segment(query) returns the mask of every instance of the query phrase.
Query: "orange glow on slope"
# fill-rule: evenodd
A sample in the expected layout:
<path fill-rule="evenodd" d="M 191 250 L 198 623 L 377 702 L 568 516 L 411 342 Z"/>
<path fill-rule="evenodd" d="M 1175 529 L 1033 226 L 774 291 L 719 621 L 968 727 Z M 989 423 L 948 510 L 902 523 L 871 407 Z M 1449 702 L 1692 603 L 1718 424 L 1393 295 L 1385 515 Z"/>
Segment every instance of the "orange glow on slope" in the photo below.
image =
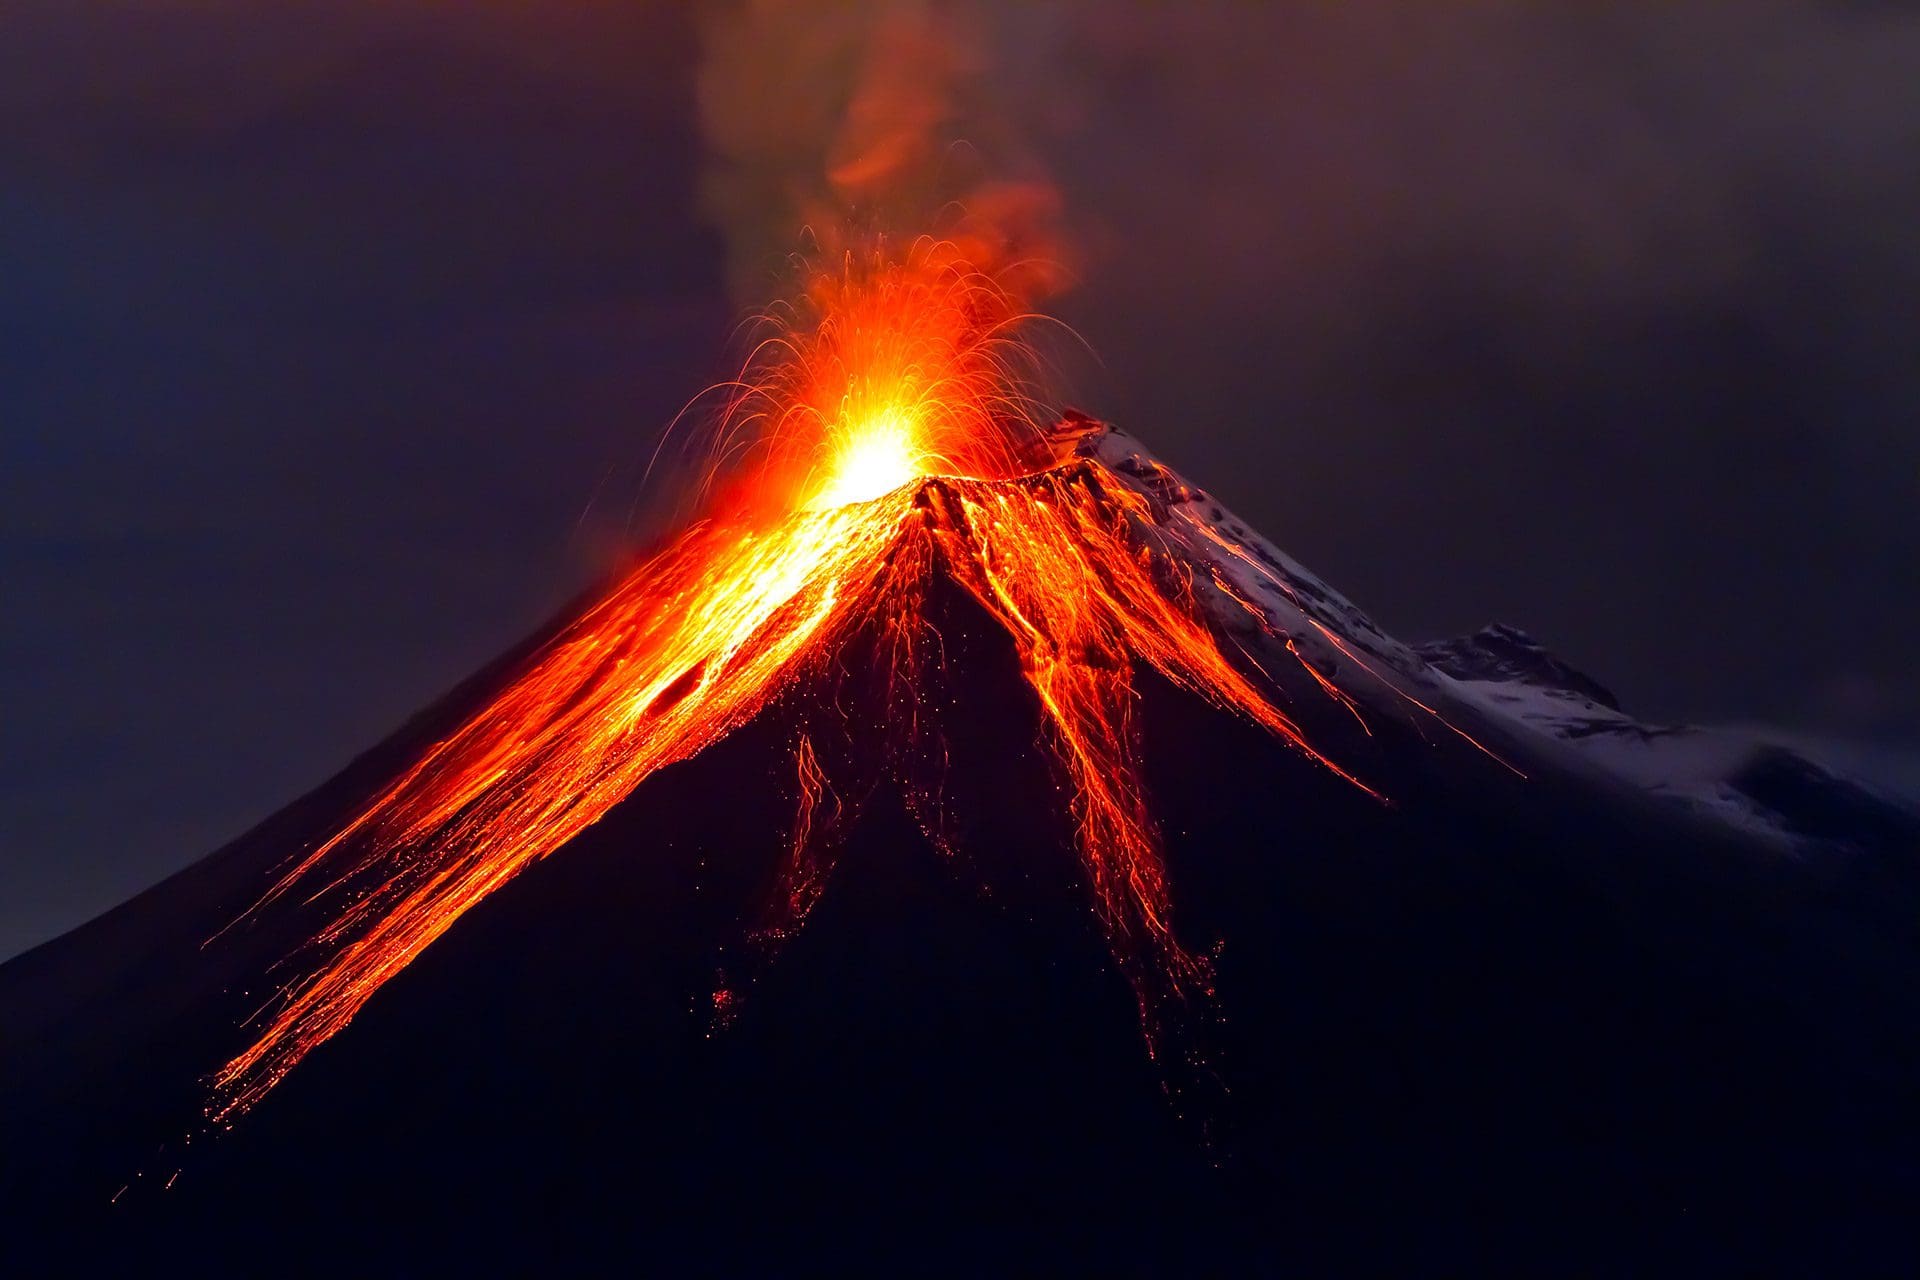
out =
<path fill-rule="evenodd" d="M 810 655 L 828 650 L 882 574 L 893 531 L 910 503 L 903 491 L 874 504 L 801 511 L 770 530 L 700 526 L 646 564 L 548 646 L 510 688 L 379 794 L 339 833 L 295 864 L 269 891 L 269 901 L 299 885 L 313 898 L 332 893 L 343 905 L 314 945 L 329 953 L 315 972 L 288 989 L 254 1042 L 216 1077 L 227 1098 L 218 1114 L 253 1103 L 310 1049 L 345 1026 L 369 996 L 470 908 L 530 863 L 568 842 L 661 766 L 691 756 L 753 716 Z"/>
<path fill-rule="evenodd" d="M 1007 296 L 945 249 L 924 243 L 900 261 L 876 257 L 818 277 L 781 334 L 762 343 L 734 393 L 715 453 L 747 465 L 733 504 L 680 534 L 534 655 L 510 685 L 282 874 L 261 904 L 295 892 L 331 915 L 297 963 L 305 967 L 257 1017 L 251 1042 L 218 1072 L 211 1118 L 223 1122 L 258 1101 L 310 1051 L 345 1027 L 369 998 L 473 905 L 594 823 L 659 768 L 694 755 L 745 723 L 792 683 L 819 671 L 858 627 L 879 626 L 897 682 L 912 681 L 925 587 L 937 572 L 959 583 L 1011 637 L 1068 788 L 1078 854 L 1114 950 L 1138 992 L 1151 1046 L 1163 1005 L 1212 990 L 1209 966 L 1176 938 L 1158 829 L 1146 800 L 1131 712 L 1134 666 L 1143 661 L 1180 687 L 1248 718 L 1357 786 L 1362 784 L 1318 754 L 1202 622 L 1180 560 L 1159 552 L 1148 500 L 1090 459 L 1064 457 L 1038 428 L 1025 388 L 1033 357 L 1017 339 L 1022 318 Z M 825 884 L 825 834 L 845 819 L 808 738 L 795 748 L 799 794 L 785 924 L 797 928 Z"/>

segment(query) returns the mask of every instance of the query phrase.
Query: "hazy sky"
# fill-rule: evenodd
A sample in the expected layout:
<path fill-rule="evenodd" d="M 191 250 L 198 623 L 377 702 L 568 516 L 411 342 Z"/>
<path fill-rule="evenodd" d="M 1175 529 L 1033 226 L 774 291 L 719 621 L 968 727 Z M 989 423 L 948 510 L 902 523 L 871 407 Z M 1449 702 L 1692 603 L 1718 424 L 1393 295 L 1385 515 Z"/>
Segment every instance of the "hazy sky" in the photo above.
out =
<path fill-rule="evenodd" d="M 1074 400 L 1134 431 L 1404 637 L 1427 639 L 1501 619 L 1530 629 L 1649 717 L 1758 720 L 1909 745 L 1920 742 L 1920 682 L 1911 653 L 1920 554 L 1920 5 L 1802 2 L 1436 5 L 969 5 L 979 132 L 1050 172 L 1062 192 L 1082 283 L 1056 305 L 1104 361 L 1076 370 Z M 0 20 L 0 956 L 72 925 L 213 847 L 314 783 L 543 617 L 631 543 L 638 474 L 665 421 L 729 363 L 725 246 L 702 218 L 697 25 L 680 4 L 18 0 Z"/>

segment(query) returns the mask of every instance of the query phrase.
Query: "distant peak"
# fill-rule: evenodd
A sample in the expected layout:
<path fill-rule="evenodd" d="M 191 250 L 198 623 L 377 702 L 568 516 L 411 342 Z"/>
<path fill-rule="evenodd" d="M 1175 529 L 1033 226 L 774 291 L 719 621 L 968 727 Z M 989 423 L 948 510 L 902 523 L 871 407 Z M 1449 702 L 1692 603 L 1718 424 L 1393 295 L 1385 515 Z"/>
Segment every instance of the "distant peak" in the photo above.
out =
<path fill-rule="evenodd" d="M 1575 693 L 1613 711 L 1622 710 L 1616 696 L 1606 686 L 1558 658 L 1530 633 L 1507 624 L 1493 623 L 1472 634 L 1417 646 L 1417 653 L 1430 665 L 1455 679 L 1512 682 Z"/>

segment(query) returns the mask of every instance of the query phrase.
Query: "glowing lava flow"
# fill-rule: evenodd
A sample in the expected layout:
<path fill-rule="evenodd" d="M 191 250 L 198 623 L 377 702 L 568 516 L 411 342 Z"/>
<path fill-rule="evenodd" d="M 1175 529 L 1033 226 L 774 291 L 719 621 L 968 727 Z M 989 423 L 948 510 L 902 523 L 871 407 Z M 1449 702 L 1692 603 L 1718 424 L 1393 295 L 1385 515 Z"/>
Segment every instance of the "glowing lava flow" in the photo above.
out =
<path fill-rule="evenodd" d="M 925 587 L 936 572 L 956 580 L 1012 638 L 1070 790 L 1078 853 L 1115 951 L 1137 988 L 1152 1041 L 1154 1010 L 1163 999 L 1210 990 L 1208 966 L 1175 938 L 1158 831 L 1145 796 L 1130 713 L 1134 664 L 1143 661 L 1183 688 L 1243 715 L 1335 770 L 1214 640 L 1172 558 L 1154 553 L 1148 500 L 1089 459 L 1063 457 L 1031 423 L 1020 375 L 1028 356 L 1013 338 L 1020 318 L 1004 294 L 932 245 L 899 262 L 860 262 L 818 281 L 784 335 L 766 342 L 736 393 L 718 452 L 745 463 L 748 486 L 645 563 L 538 652 L 504 691 L 370 800 L 330 839 L 292 863 L 265 898 L 295 893 L 333 913 L 301 959 L 307 967 L 259 1017 L 253 1040 L 218 1072 L 211 1118 L 224 1121 L 258 1100 L 470 907 L 595 822 L 660 767 L 690 757 L 740 726 L 791 683 L 815 671 L 857 627 L 878 623 L 899 637 L 895 656 L 907 680 Z M 825 868 L 806 859 L 811 830 L 840 817 L 809 739 L 800 739 L 792 919 L 796 925 L 819 893 Z"/>

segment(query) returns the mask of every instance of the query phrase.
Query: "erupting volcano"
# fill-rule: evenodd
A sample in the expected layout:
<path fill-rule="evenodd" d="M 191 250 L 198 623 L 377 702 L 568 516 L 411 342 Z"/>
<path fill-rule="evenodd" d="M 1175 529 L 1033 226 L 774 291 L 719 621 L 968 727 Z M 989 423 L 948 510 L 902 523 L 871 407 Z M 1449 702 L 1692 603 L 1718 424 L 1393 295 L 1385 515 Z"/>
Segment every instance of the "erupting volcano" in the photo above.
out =
<path fill-rule="evenodd" d="M 35 471 L 0 562 L 27 570 L 15 636 L 0 842 L 27 846 L 14 885 L 78 904 L 174 858 L 174 841 L 298 778 L 296 760 L 420 675 L 411 649 L 519 629 L 532 540 L 564 527 L 589 471 L 654 533 L 576 525 L 604 550 L 590 589 L 297 800 L 108 913 L 0 964 L 0 1256 L 17 1275 L 1113 1275 L 1908 1274 L 1920 1269 L 1920 814 L 1880 753 L 1759 730 L 1642 723 L 1610 688 L 1510 625 L 1406 644 L 1280 547 L 1346 561 L 1403 617 L 1480 619 L 1474 599 L 1539 600 L 1675 705 L 1791 708 L 1906 726 L 1896 640 L 1817 581 L 1912 564 L 1886 542 L 1884 477 L 1852 476 L 1896 405 L 1898 331 L 1873 324 L 1902 260 L 1885 228 L 1888 93 L 1835 93 L 1839 168 L 1795 106 L 1901 35 L 1860 5 L 1774 4 L 1752 21 L 1546 13 L 1553 6 L 1121 6 L 921 0 L 720 0 L 677 5 L 174 5 L 25 5 L 11 165 L 5 226 L 38 256 L 9 318 Z M 8 902 L 9 937 L 42 937 L 66 906 Z M 1696 502 L 1738 440 L 1766 465 Z M 1832 492 L 1782 522 L 1771 499 L 1809 475 Z M 1248 447 L 1215 476 L 1171 465 L 1234 439 Z M 1747 611 L 1766 640 L 1708 679 Z"/>
<path fill-rule="evenodd" d="M 898 258 L 877 251 L 816 278 L 791 329 L 765 342 L 731 395 L 718 452 L 749 456 L 693 526 L 645 561 L 537 652 L 508 687 L 277 879 L 264 902 L 294 893 L 331 911 L 249 1045 L 219 1072 L 218 1120 L 251 1105 L 479 900 L 575 837 L 655 773 L 725 737 L 794 681 L 827 679 L 851 634 L 876 628 L 885 635 L 896 763 L 930 755 L 914 738 L 941 730 L 916 704 L 917 672 L 942 646 L 922 603 L 932 577 L 951 579 L 1006 631 L 1040 709 L 1071 814 L 1082 869 L 1115 952 L 1136 983 L 1151 1042 L 1163 1002 L 1209 995 L 1208 964 L 1177 938 L 1155 817 L 1142 782 L 1132 715 L 1135 664 L 1256 724 L 1362 791 L 1375 791 L 1309 743 L 1255 653 L 1210 631 L 1196 596 L 1204 591 L 1231 601 L 1365 728 L 1360 708 L 1235 576 L 1274 575 L 1255 554 L 1183 505 L 1177 516 L 1102 460 L 1102 429 L 1089 419 L 1037 422 L 1023 317 L 997 282 L 974 270 L 951 245 L 922 242 Z M 799 925 L 829 872 L 810 814 L 837 771 L 803 731 L 794 747 L 804 804 L 794 827 L 783 930 Z M 903 776 L 925 832 L 938 841 L 946 827 L 939 778 Z"/>
<path fill-rule="evenodd" d="M 1920 1052 L 1912 938 L 1914 815 L 1782 749 L 1639 724 L 1600 686 L 1509 628 L 1414 650 L 1114 427 L 1048 405 L 1021 285 L 956 244 L 926 240 L 827 258 L 717 397 L 694 518 L 578 607 L 259 829 L 98 921 L 0 968 L 7 1167 L 6 1203 L 46 1206 L 48 1222 L 112 1220 L 100 1239 L 148 1252 L 219 1242 L 243 1268 L 293 1239 L 345 1265 L 431 1268 L 642 1251 L 671 1267 L 845 1259 L 923 1270 L 934 1238 L 961 1270 L 1022 1258 L 1186 1270 L 1308 1261 L 1391 1266 L 1683 1256 L 1775 1260 L 1848 1213 L 1872 1241 L 1913 1179 L 1890 1117 Z"/>

